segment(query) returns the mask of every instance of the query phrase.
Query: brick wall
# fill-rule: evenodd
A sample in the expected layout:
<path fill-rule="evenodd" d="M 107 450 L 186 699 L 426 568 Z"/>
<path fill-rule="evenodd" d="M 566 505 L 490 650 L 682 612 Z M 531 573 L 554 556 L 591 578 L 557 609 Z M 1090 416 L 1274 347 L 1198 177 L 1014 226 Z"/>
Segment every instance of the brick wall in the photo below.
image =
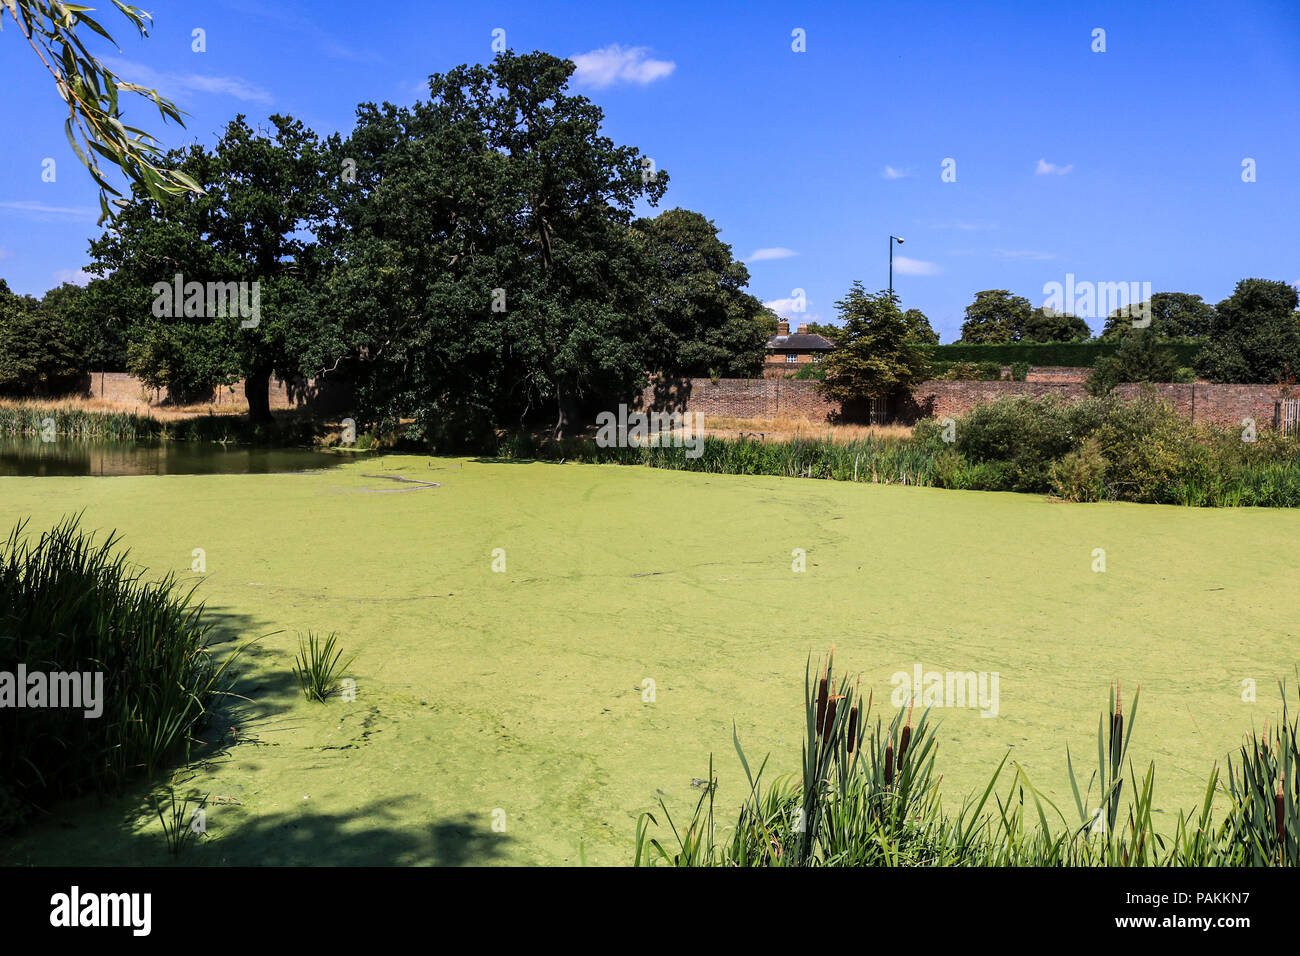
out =
<path fill-rule="evenodd" d="M 270 407 L 274 410 L 280 410 L 310 407 L 318 411 L 336 411 L 346 408 L 351 394 L 347 384 L 340 381 L 317 383 L 313 380 L 287 381 L 272 377 L 268 390 Z M 82 380 L 83 394 L 87 397 L 122 403 L 135 403 L 157 406 L 169 403 L 171 398 L 166 390 L 149 389 L 137 378 L 125 372 L 92 372 Z M 187 404 L 246 410 L 247 406 L 243 383 L 232 386 L 219 386 L 207 395 L 192 399 Z"/>
<path fill-rule="evenodd" d="M 815 381 L 782 379 L 694 379 L 663 380 L 646 388 L 639 399 L 641 407 L 662 411 L 701 412 L 707 417 L 754 418 L 801 417 L 822 422 L 842 409 L 821 397 Z M 913 395 L 891 402 L 890 417 L 909 424 L 925 417 L 960 417 L 978 405 L 1005 396 L 1025 395 L 1035 399 L 1053 395 L 1065 401 L 1079 401 L 1088 395 L 1080 381 L 931 381 L 920 383 Z M 1260 428 L 1272 426 L 1281 389 L 1275 385 L 1195 384 L 1155 384 L 1156 393 L 1194 422 L 1239 427 L 1243 419 L 1252 418 Z M 1117 389 L 1119 397 L 1134 397 L 1144 386 L 1124 384 Z"/>
<path fill-rule="evenodd" d="M 894 401 L 891 414 L 906 423 L 911 424 L 923 417 L 960 417 L 976 406 L 1002 397 L 1024 395 L 1035 399 L 1053 395 L 1067 401 L 1077 401 L 1088 396 L 1083 384 L 1071 382 L 959 381 L 931 380 L 920 384 L 911 396 Z"/>
<path fill-rule="evenodd" d="M 814 421 L 825 421 L 829 415 L 840 410 L 838 403 L 829 402 L 818 393 L 815 381 L 778 378 L 748 379 L 725 379 L 694 378 L 659 381 L 647 386 L 640 398 L 640 407 L 662 411 L 701 412 L 706 416 L 744 418 L 804 417 Z"/>
<path fill-rule="evenodd" d="M 1080 383 L 1085 382 L 1094 370 L 1087 367 L 1048 366 L 1047 367 L 1031 366 L 1026 377 L 1026 382 L 1047 382 Z M 1003 370 L 1009 375 L 1011 368 L 1007 367 Z"/>

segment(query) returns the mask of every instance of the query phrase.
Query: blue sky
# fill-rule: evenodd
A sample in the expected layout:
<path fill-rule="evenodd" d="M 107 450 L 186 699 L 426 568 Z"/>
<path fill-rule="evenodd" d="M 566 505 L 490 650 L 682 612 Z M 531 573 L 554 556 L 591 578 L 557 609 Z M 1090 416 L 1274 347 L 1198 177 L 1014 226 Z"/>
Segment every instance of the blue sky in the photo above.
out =
<path fill-rule="evenodd" d="M 873 290 L 887 286 L 889 233 L 907 239 L 896 251 L 894 284 L 905 306 L 924 310 L 945 342 L 957 337 L 963 310 L 978 289 L 1007 288 L 1041 304 L 1048 281 L 1150 282 L 1153 291 L 1193 291 L 1216 303 L 1247 275 L 1300 282 L 1300 3 L 1031 4 L 1027 2 L 843 4 L 745 3 L 363 3 L 320 0 L 156 2 L 151 38 L 139 41 L 106 1 L 101 15 L 123 47 L 103 50 L 124 77 L 157 86 L 188 112 L 187 127 L 159 130 L 164 143 L 211 142 L 233 114 L 290 113 L 322 133 L 349 130 L 358 101 L 413 102 L 428 73 L 491 58 L 492 30 L 503 29 L 509 47 L 581 58 L 576 87 L 605 108 L 607 134 L 640 148 L 672 176 L 664 207 L 689 207 L 713 219 L 738 258 L 749 260 L 752 293 L 788 312 L 795 289 L 804 289 L 807 310 L 791 318 L 832 322 L 835 302 L 856 278 Z M 0 273 L 16 291 L 37 294 L 78 274 L 95 228 L 95 189 L 64 140 L 61 100 L 11 20 L 0 34 L 0 119 Z M 194 29 L 206 30 L 206 52 L 191 50 Z M 55 182 L 41 181 L 46 157 L 57 161 Z M 956 182 L 942 182 L 943 160 L 955 160 Z M 1255 160 L 1256 182 L 1242 182 L 1245 159 Z M 793 51 L 795 29 L 804 30 L 806 52 Z M 1097 28 L 1104 30 L 1105 52 L 1092 52 Z M 141 106 L 127 116 L 159 126 Z"/>

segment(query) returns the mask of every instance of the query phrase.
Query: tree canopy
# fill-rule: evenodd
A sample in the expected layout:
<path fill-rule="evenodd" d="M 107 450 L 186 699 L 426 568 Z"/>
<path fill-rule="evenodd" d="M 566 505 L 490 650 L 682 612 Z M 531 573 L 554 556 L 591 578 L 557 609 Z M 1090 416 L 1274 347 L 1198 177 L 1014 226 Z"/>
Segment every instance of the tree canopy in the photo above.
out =
<path fill-rule="evenodd" d="M 272 372 L 288 377 L 307 372 L 307 342 L 316 341 L 318 317 L 310 291 L 318 277 L 316 245 L 311 233 L 327 212 L 322 146 L 314 133 L 292 117 L 274 115 L 271 130 L 253 129 L 241 115 L 228 124 L 211 152 L 197 144 L 168 156 L 205 190 L 162 204 L 139 186 L 102 236 L 91 242 L 92 272 L 105 276 L 111 288 L 99 292 L 107 314 L 129 327 L 128 369 L 152 387 L 167 387 L 177 394 L 200 393 L 214 386 L 244 380 L 251 417 L 257 421 L 269 421 L 268 385 Z M 184 283 L 242 284 L 246 302 L 256 294 L 258 314 L 253 321 L 227 308 L 209 309 L 207 297 L 198 315 L 178 314 L 180 308 L 158 315 L 156 283 L 172 284 L 178 274 Z"/>
<path fill-rule="evenodd" d="M 1200 338 L 1209 334 L 1214 318 L 1214 307 L 1203 301 L 1201 296 L 1186 293 L 1162 292 L 1153 294 L 1150 300 L 1131 310 L 1126 307 L 1115 310 L 1106 320 L 1102 336 L 1108 338 L 1118 337 L 1141 330 L 1133 325 L 1135 313 L 1150 314 L 1150 328 L 1158 338 L 1169 339 Z"/>
<path fill-rule="evenodd" d="M 888 291 L 867 293 L 860 281 L 855 281 L 844 299 L 834 303 L 843 325 L 836 349 L 824 359 L 825 377 L 821 384 L 822 394 L 834 401 L 849 403 L 870 398 L 883 398 L 913 386 L 926 378 L 930 365 L 922 350 L 916 348 L 919 331 L 915 319 L 909 319 L 900 308 L 897 295 Z"/>
<path fill-rule="evenodd" d="M 339 348 L 360 358 L 362 415 L 391 426 L 408 417 L 422 434 L 465 439 L 544 403 L 554 408 L 557 437 L 576 429 L 580 402 L 593 396 L 630 394 L 656 353 L 673 352 L 671 341 L 686 333 L 651 308 L 652 297 L 669 295 L 653 272 L 656 255 L 664 257 L 661 227 L 635 228 L 632 211 L 638 200 L 656 204 L 667 186 L 668 174 L 650 168 L 636 148 L 616 144 L 600 132 L 603 112 L 586 98 L 565 91 L 575 64 L 548 54 L 505 52 L 486 65 L 463 66 L 429 78 L 430 98 L 409 107 L 362 105 L 353 135 L 338 147 L 338 159 L 355 163 L 355 181 L 340 181 L 337 229 L 327 230 L 334 267 L 325 293 L 342 318 Z M 712 295 L 725 297 L 744 277 L 733 270 Z M 683 253 L 675 266 L 689 271 L 692 256 L 718 256 L 715 248 Z M 647 330 L 659 327 L 669 340 L 650 343 Z M 702 239 L 699 224 L 673 220 Z"/>
<path fill-rule="evenodd" d="M 961 331 L 961 341 L 976 344 L 992 344 L 1019 341 L 1033 311 L 1029 299 L 1014 295 L 1005 289 L 977 291 L 974 301 L 965 308 L 965 319 Z"/>
<path fill-rule="evenodd" d="M 1198 354 L 1195 364 L 1196 371 L 1213 382 L 1270 383 L 1290 379 L 1300 368 L 1300 313 L 1296 312 L 1298 297 L 1296 288 L 1284 281 L 1249 278 L 1238 282 L 1232 295 L 1217 305 L 1205 348 Z"/>

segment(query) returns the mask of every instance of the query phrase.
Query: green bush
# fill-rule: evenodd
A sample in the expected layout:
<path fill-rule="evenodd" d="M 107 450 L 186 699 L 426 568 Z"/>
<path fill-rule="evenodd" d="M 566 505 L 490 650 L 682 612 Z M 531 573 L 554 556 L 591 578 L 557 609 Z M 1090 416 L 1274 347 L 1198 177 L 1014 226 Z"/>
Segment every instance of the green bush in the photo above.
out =
<path fill-rule="evenodd" d="M 1101 452 L 1096 436 L 1086 439 L 1081 447 L 1065 455 L 1060 461 L 1053 463 L 1050 470 L 1052 491 L 1060 499 L 1075 502 L 1097 502 L 1108 496 L 1105 478 L 1109 463 Z"/>
<path fill-rule="evenodd" d="M 1026 381 L 1029 370 L 1031 367 L 1028 362 L 1020 361 L 1010 363 L 1011 377 L 1013 381 Z"/>
<path fill-rule="evenodd" d="M 957 423 L 956 447 L 962 454 L 976 462 L 1005 462 L 1008 485 L 1001 490 L 1020 491 L 1045 491 L 1050 485 L 1052 463 L 1077 448 L 1099 413 L 1093 408 L 1083 408 L 1052 398 L 1037 400 L 1024 395 L 1001 399 L 977 406 Z"/>

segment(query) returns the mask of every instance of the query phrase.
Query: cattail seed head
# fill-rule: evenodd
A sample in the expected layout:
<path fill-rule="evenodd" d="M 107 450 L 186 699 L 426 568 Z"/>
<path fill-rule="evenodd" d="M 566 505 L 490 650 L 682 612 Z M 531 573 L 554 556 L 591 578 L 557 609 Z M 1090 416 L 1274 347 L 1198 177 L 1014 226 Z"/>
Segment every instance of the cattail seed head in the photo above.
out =
<path fill-rule="evenodd" d="M 826 676 L 823 676 L 820 681 L 817 702 L 817 706 L 816 729 L 818 734 L 822 734 L 824 725 L 827 705 L 828 689 L 828 680 Z"/>
<path fill-rule="evenodd" d="M 893 746 L 892 741 L 887 745 L 885 757 L 885 782 L 887 786 L 892 785 L 894 772 L 894 759 Z"/>
<path fill-rule="evenodd" d="M 851 705 L 847 734 L 847 750 L 850 755 L 854 752 L 856 745 L 856 735 L 859 716 L 859 709 L 857 704 Z"/>
<path fill-rule="evenodd" d="M 911 727 L 912 709 L 914 705 L 914 700 L 909 706 L 906 722 L 900 736 L 900 742 L 898 754 L 898 761 L 900 768 L 909 745 L 912 731 Z"/>
<path fill-rule="evenodd" d="M 837 695 L 832 697 L 828 700 L 827 710 L 822 739 L 824 744 L 828 743 L 833 729 L 837 708 L 838 700 L 841 698 Z"/>
<path fill-rule="evenodd" d="M 1275 795 L 1275 822 L 1277 838 L 1280 854 L 1284 847 L 1286 834 L 1285 823 L 1285 795 L 1281 781 L 1279 781 L 1277 791 Z"/>

